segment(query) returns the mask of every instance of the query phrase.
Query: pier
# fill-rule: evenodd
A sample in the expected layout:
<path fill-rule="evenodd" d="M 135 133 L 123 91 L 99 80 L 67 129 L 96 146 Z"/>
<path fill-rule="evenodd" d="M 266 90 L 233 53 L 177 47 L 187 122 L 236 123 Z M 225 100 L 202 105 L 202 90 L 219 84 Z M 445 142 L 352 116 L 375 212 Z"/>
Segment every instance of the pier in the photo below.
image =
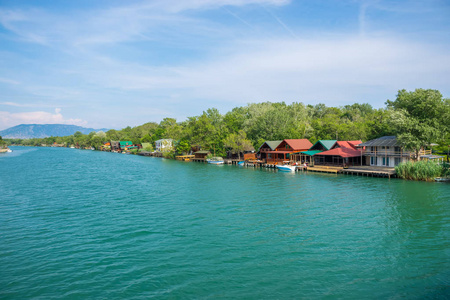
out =
<path fill-rule="evenodd" d="M 355 167 L 351 167 L 342 170 L 342 174 L 355 175 L 365 176 L 380 177 L 386 177 L 390 178 L 397 175 L 396 174 L 395 168 L 384 167 L 370 166 L 353 166 Z"/>

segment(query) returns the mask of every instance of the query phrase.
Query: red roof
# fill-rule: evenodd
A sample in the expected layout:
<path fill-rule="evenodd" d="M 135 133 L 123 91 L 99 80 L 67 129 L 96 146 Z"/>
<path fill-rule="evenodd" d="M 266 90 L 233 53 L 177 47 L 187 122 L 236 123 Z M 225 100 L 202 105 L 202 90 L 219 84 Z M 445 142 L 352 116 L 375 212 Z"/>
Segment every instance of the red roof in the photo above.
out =
<path fill-rule="evenodd" d="M 362 141 L 338 141 L 336 142 L 339 147 L 343 147 L 353 149 L 351 148 L 356 149 L 356 145 L 358 145 L 362 143 Z"/>
<path fill-rule="evenodd" d="M 285 142 L 295 151 L 302 150 L 308 150 L 313 144 L 307 139 L 286 139 L 282 141 Z"/>
<path fill-rule="evenodd" d="M 339 156 L 344 158 L 351 157 L 356 157 L 361 156 L 361 151 L 351 148 L 341 147 L 342 148 L 337 148 L 315 154 L 316 155 Z"/>

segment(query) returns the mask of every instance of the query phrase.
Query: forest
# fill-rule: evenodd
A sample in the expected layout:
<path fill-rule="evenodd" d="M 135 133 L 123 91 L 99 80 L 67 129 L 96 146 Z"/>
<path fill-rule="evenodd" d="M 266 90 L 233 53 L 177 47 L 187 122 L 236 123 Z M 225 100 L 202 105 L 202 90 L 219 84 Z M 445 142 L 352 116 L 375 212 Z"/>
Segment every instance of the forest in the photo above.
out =
<path fill-rule="evenodd" d="M 134 127 L 127 127 L 120 130 L 110 130 L 106 132 L 92 132 L 88 134 L 76 133 L 70 136 L 22 140 L 18 139 L 6 140 L 11 145 L 50 145 L 54 143 L 99 149 L 105 141 L 131 141 L 135 144 L 149 143 L 154 145 L 155 141 L 161 139 L 174 139 L 175 143 L 174 153 L 187 153 L 194 149 L 210 150 L 224 157 L 227 151 L 235 152 L 248 149 L 252 146 L 257 150 L 265 140 L 277 140 L 307 138 L 313 143 L 320 139 L 357 140 L 365 141 L 387 135 L 396 135 L 401 144 L 409 150 L 416 150 L 434 143 L 439 144 L 432 149 L 447 153 L 450 142 L 450 99 L 446 98 L 437 90 L 416 89 L 415 91 L 400 90 L 393 101 L 387 100 L 384 108 L 377 109 L 366 103 L 361 104 L 357 103 L 340 107 L 329 107 L 324 104 L 308 105 L 298 102 L 287 104 L 283 102 L 271 102 L 253 103 L 240 107 L 236 107 L 224 114 L 213 108 L 206 109 L 201 115 L 189 117 L 184 121 L 180 122 L 173 118 L 164 118 L 160 123 L 150 122 Z"/>

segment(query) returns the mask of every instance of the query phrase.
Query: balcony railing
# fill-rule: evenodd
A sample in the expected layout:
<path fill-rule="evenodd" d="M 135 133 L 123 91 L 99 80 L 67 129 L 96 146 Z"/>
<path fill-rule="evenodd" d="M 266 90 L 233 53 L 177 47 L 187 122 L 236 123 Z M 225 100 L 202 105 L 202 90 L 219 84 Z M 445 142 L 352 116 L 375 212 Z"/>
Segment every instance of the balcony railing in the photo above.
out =
<path fill-rule="evenodd" d="M 412 151 L 382 151 L 384 150 L 377 151 L 373 151 L 367 150 L 363 152 L 363 155 L 368 156 L 380 156 L 399 157 L 410 157 L 416 154 Z M 429 155 L 431 154 L 431 150 L 422 150 L 420 151 L 419 152 L 419 156 L 425 155 Z"/>

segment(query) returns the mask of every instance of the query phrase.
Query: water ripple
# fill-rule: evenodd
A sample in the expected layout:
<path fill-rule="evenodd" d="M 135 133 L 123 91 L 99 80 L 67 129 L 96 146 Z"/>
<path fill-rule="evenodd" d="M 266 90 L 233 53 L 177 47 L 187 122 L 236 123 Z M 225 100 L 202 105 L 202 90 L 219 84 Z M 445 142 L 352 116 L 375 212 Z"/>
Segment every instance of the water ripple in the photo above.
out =
<path fill-rule="evenodd" d="M 296 174 L 231 166 L 214 166 L 153 158 L 56 148 L 16 148 L 13 156 L 0 157 L 0 284 L 0 298 L 34 298 L 38 299 L 67 298 L 170 298 L 247 298 L 251 299 L 302 298 L 443 298 L 449 295 L 449 185 L 360 177 L 305 173 Z"/>

